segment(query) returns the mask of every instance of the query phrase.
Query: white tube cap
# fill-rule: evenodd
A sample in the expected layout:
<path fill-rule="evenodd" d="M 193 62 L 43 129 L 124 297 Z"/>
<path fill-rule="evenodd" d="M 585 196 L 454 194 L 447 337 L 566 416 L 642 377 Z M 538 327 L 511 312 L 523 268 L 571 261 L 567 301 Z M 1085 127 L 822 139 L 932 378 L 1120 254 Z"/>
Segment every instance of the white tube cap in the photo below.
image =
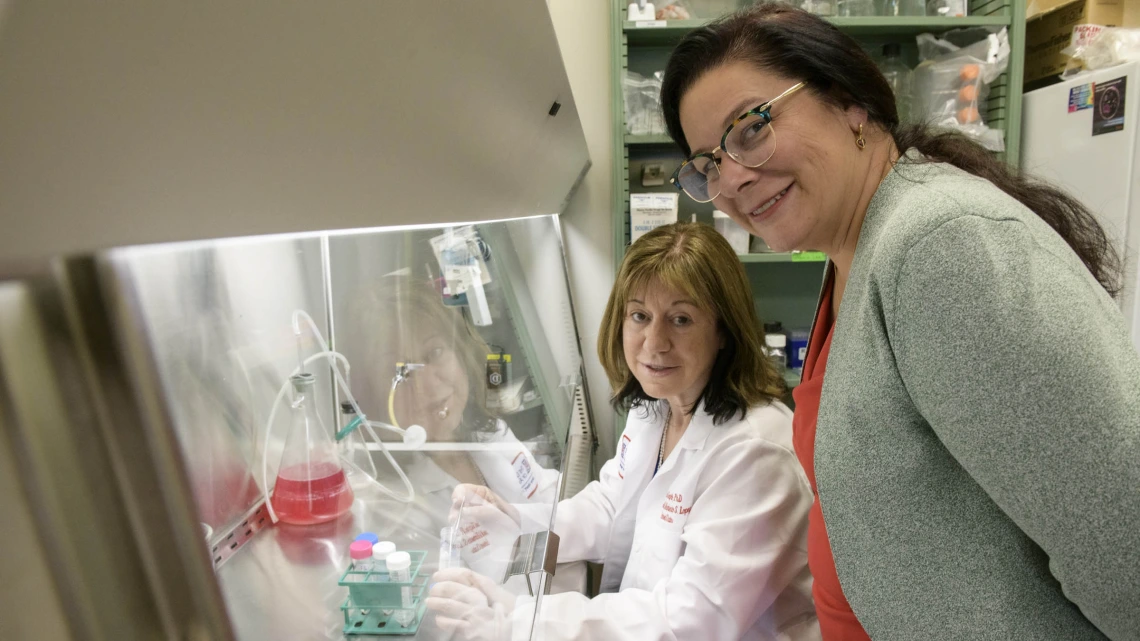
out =
<path fill-rule="evenodd" d="M 373 545 L 372 550 L 372 558 L 378 560 L 386 560 L 388 556 L 396 551 L 396 547 L 394 543 L 390 541 L 380 541 Z"/>
<path fill-rule="evenodd" d="M 410 569 L 411 561 L 410 555 L 404 551 L 397 551 L 389 554 L 385 560 L 389 572 L 396 572 L 401 570 Z"/>

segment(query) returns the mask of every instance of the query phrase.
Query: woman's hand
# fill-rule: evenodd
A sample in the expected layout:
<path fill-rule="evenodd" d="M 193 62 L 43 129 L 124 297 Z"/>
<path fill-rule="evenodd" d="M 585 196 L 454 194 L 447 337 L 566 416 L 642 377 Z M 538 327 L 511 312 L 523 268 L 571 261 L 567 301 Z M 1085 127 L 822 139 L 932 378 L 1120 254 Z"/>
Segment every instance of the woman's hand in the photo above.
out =
<path fill-rule="evenodd" d="M 516 597 L 485 577 L 466 569 L 451 568 L 439 571 L 431 578 L 434 583 L 425 604 L 436 616 L 436 623 L 440 629 L 454 634 L 455 638 L 470 641 L 508 641 L 511 636 L 511 620 Z"/>
<path fill-rule="evenodd" d="M 483 486 L 461 485 L 453 492 L 453 503 L 449 520 L 452 525 L 452 546 L 456 549 L 467 566 L 479 574 L 502 579 L 510 562 L 511 552 L 521 531 L 519 511 Z"/>
<path fill-rule="evenodd" d="M 453 492 L 451 509 L 449 519 L 452 524 L 458 522 L 461 516 L 465 519 L 473 518 L 478 519 L 482 517 L 488 520 L 496 520 L 496 512 L 500 515 L 504 515 L 512 520 L 516 526 L 521 526 L 521 518 L 517 509 L 486 487 L 472 484 L 459 484 Z"/>

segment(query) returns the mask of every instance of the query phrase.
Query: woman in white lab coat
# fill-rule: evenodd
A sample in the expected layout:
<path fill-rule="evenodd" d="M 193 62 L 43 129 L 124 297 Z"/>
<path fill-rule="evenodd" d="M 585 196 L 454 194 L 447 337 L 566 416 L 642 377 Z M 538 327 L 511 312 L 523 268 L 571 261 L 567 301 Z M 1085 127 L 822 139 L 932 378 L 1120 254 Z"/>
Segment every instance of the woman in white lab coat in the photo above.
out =
<path fill-rule="evenodd" d="M 792 449 L 791 413 L 779 400 L 783 383 L 761 352 L 762 334 L 745 273 L 730 245 L 708 225 L 680 223 L 655 229 L 633 244 L 622 263 L 599 333 L 599 356 L 614 389 L 614 404 L 630 411 L 614 457 L 604 465 L 599 478 L 576 496 L 558 503 L 554 529 L 560 538 L 559 562 L 589 560 L 604 563 L 600 595 L 591 599 L 575 592 L 542 597 L 535 637 L 547 640 L 720 640 L 819 639 L 806 560 L 806 525 L 813 494 Z M 487 639 L 530 638 L 534 607 L 530 597 L 516 597 L 485 577 L 464 568 L 437 572 L 427 604 L 441 628 L 455 631 L 456 638 Z M 511 505 L 484 488 L 465 486 L 456 491 L 468 508 L 481 499 L 525 528 L 529 506 Z"/>

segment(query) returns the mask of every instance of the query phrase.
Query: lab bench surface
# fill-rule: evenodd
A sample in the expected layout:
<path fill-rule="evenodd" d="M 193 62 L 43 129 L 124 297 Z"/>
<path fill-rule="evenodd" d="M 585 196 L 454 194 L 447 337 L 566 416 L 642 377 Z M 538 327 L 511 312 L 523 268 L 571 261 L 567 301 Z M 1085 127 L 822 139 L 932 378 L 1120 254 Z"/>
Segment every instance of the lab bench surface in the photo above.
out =
<path fill-rule="evenodd" d="M 429 577 L 438 568 L 439 531 L 439 512 L 416 503 L 406 504 L 391 500 L 360 500 L 359 493 L 351 511 L 328 523 L 302 526 L 279 523 L 264 529 L 251 539 L 216 571 L 237 639 L 324 639 L 383 638 L 347 636 L 343 632 L 344 618 L 341 610 L 349 591 L 337 583 L 349 564 L 348 548 L 353 539 L 362 532 L 375 532 L 380 539 L 394 542 L 398 550 L 420 550 L 428 552 L 423 571 Z M 586 581 L 585 563 L 559 564 L 557 576 L 551 583 L 551 592 L 584 590 Z M 450 635 L 436 627 L 430 612 L 424 616 L 416 634 L 390 638 L 445 639 Z M 515 576 L 503 586 L 518 594 L 527 594 L 525 576 Z"/>

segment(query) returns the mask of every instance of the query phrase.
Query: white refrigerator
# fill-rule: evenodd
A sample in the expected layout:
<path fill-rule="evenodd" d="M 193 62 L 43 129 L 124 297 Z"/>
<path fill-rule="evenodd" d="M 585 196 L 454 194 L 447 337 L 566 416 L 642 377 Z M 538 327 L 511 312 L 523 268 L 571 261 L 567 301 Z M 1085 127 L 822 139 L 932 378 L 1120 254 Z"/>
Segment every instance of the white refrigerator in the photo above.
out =
<path fill-rule="evenodd" d="M 1140 63 L 1130 63 L 1088 73 L 1024 95 L 1021 166 L 1024 171 L 1060 186 L 1084 203 L 1099 218 L 1124 258 L 1124 288 L 1118 300 L 1135 344 L 1140 348 L 1140 312 L 1137 294 L 1137 253 L 1140 249 L 1140 148 Z"/>

